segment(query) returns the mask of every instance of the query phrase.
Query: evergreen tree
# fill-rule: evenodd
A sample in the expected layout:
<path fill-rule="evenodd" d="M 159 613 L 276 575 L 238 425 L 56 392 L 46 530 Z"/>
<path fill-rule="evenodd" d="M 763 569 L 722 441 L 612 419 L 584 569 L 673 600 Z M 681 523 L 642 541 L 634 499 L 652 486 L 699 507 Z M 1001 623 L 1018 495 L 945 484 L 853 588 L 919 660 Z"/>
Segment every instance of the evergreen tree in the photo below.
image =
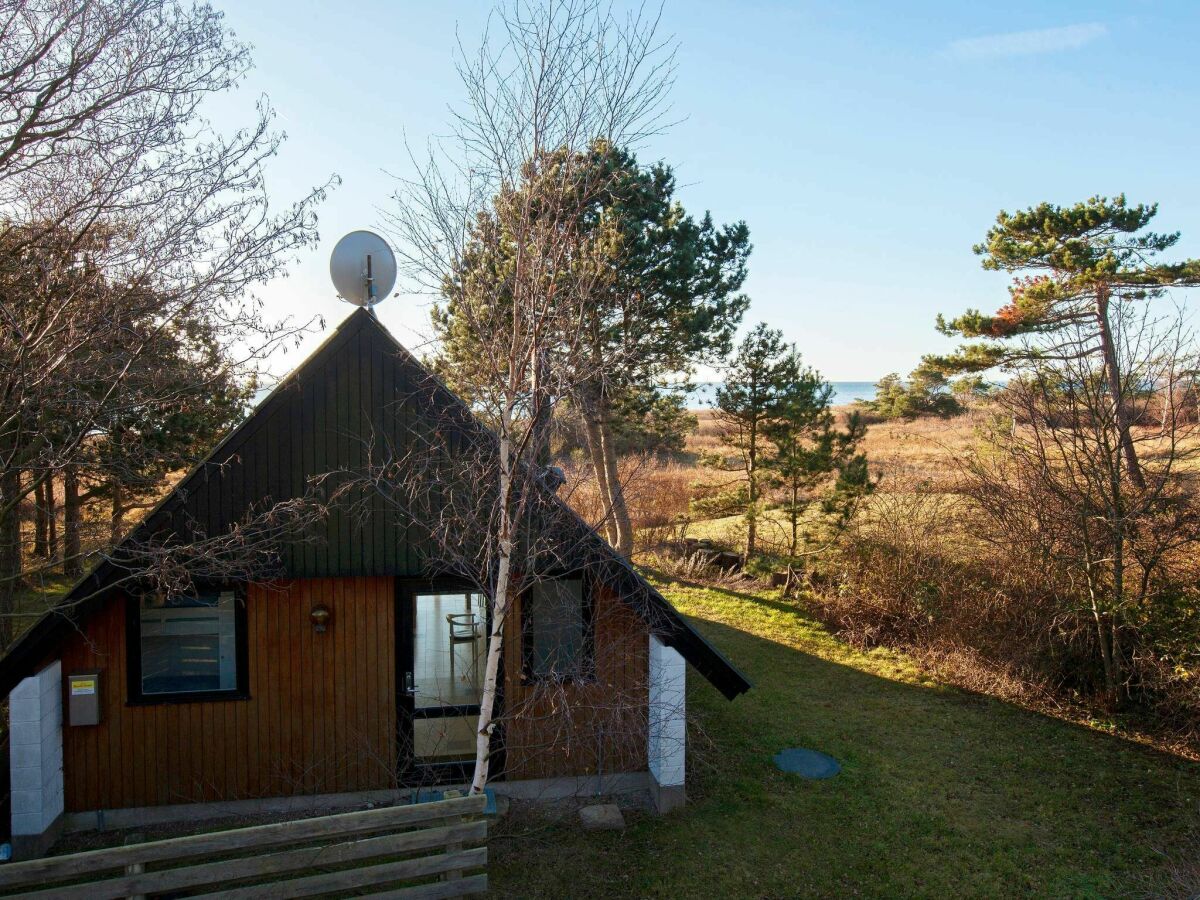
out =
<path fill-rule="evenodd" d="M 757 523 L 760 511 L 762 467 L 765 445 L 764 428 L 776 412 L 793 376 L 790 367 L 790 355 L 781 332 L 760 322 L 742 341 L 725 372 L 725 381 L 716 390 L 713 413 L 723 441 L 737 451 L 737 461 L 734 470 L 738 472 L 745 490 L 744 514 L 747 525 L 747 559 L 753 557 L 757 550 Z"/>
<path fill-rule="evenodd" d="M 865 458 L 858 450 L 866 431 L 859 413 L 851 413 L 844 429 L 839 429 L 831 405 L 833 387 L 814 370 L 804 365 L 794 347 L 779 365 L 776 394 L 770 416 L 761 429 L 772 450 L 763 458 L 763 465 L 774 484 L 782 488 L 784 499 L 782 507 L 789 526 L 788 557 L 798 557 L 802 542 L 801 528 L 815 504 L 820 504 L 820 525 L 839 527 L 847 521 L 857 500 L 872 489 Z"/>
<path fill-rule="evenodd" d="M 875 384 L 875 399 L 860 402 L 863 407 L 886 419 L 913 419 L 923 416 L 951 417 L 963 413 L 964 407 L 959 398 L 958 381 L 965 382 L 964 396 L 980 389 L 978 376 L 969 376 L 953 381 L 942 371 L 926 361 L 910 373 L 907 382 L 903 381 L 898 373 L 890 373 Z"/>
<path fill-rule="evenodd" d="M 1137 487 L 1145 484 L 1130 428 L 1137 416 L 1127 400 L 1134 395 L 1121 357 L 1132 350 L 1118 345 L 1113 319 L 1126 313 L 1131 305 L 1160 296 L 1168 288 L 1200 285 L 1200 259 L 1165 264 L 1154 259 L 1177 244 L 1179 233 L 1158 233 L 1145 230 L 1157 212 L 1157 205 L 1128 205 L 1123 194 L 1111 199 L 1098 196 L 1066 208 L 1046 203 L 1012 214 L 1002 211 L 975 252 L 983 257 L 983 268 L 1014 274 L 1007 303 L 990 316 L 972 308 L 951 321 L 938 316 L 939 331 L 970 340 L 951 355 L 927 357 L 926 363 L 948 373 L 977 373 L 996 366 L 1020 369 L 1058 362 L 1068 363 L 1082 356 L 1095 358 L 1112 404 L 1127 474 Z"/>
<path fill-rule="evenodd" d="M 739 291 L 745 278 L 750 236 L 744 222 L 718 227 L 707 214 L 697 223 L 674 198 L 675 182 L 671 169 L 662 163 L 642 167 L 632 153 L 599 140 L 587 152 L 566 158 L 561 150 L 525 167 L 523 181 L 495 203 L 500 210 L 545 192 L 545 182 L 560 173 L 571 180 L 569 190 L 555 184 L 555 202 L 578 209 L 572 229 L 574 250 L 555 263 L 561 271 L 545 272 L 546 283 L 570 281 L 574 294 L 586 297 L 577 326 L 584 334 L 571 398 L 584 420 L 587 445 L 608 510 L 604 526 L 610 540 L 623 555 L 632 551 L 632 527 L 617 466 L 620 434 L 644 406 L 645 393 L 682 374 L 686 378 L 697 363 L 726 356 L 748 301 Z M 478 236 L 442 289 L 444 302 L 435 308 L 432 319 L 443 348 L 436 369 L 468 398 L 486 360 L 481 356 L 476 328 L 463 317 L 471 294 L 495 295 L 494 303 L 512 303 L 501 286 L 515 283 L 520 242 L 498 232 L 500 216 L 483 215 L 475 224 Z M 576 345 L 578 335 L 563 335 L 563 344 Z M 575 193 L 570 203 L 563 202 L 564 189 Z"/>

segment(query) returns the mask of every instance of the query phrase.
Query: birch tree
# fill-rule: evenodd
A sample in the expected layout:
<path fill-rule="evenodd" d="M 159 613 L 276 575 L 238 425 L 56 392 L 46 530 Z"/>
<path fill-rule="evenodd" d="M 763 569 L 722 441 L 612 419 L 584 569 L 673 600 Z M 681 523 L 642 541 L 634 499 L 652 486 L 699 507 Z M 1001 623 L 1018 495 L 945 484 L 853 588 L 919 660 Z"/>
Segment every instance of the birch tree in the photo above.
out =
<path fill-rule="evenodd" d="M 549 0 L 540 6 L 517 3 L 499 8 L 477 51 L 462 55 L 459 68 L 466 94 L 465 106 L 454 114 L 454 138 L 434 146 L 413 177 L 402 180 L 386 218 L 411 285 L 453 303 L 460 327 L 470 332 L 476 350 L 470 371 L 469 398 L 495 438 L 487 452 L 461 448 L 455 478 L 441 488 L 443 501 L 433 528 L 438 556 L 488 595 L 490 610 L 472 792 L 480 792 L 488 780 L 503 640 L 516 594 L 545 568 L 545 543 L 536 514 L 546 446 L 545 424 L 557 403 L 577 390 L 584 315 L 607 274 L 598 261 L 599 245 L 580 230 L 580 211 L 604 185 L 580 167 L 596 141 L 635 146 L 661 128 L 675 65 L 670 43 L 659 38 L 657 18 L 638 12 L 624 18 L 596 0 Z M 396 470 L 394 490 L 402 495 L 424 492 L 431 478 L 412 457 Z"/>

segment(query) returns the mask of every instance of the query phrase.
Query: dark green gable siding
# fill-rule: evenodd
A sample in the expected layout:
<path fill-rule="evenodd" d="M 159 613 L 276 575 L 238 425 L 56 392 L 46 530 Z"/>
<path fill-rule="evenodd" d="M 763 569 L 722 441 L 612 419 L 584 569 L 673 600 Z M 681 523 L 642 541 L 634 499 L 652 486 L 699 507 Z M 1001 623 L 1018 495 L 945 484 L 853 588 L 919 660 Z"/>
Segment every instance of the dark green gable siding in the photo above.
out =
<path fill-rule="evenodd" d="M 188 542 L 198 537 L 219 535 L 277 503 L 307 496 L 326 498 L 341 494 L 324 519 L 308 530 L 308 538 L 281 546 L 281 577 L 320 577 L 366 575 L 418 576 L 423 570 L 421 546 L 394 499 L 365 487 L 364 480 L 388 458 L 406 455 L 414 426 L 432 426 L 441 411 L 430 409 L 430 377 L 390 339 L 368 312 L 355 313 L 178 487 L 173 496 L 146 523 L 154 538 Z"/>

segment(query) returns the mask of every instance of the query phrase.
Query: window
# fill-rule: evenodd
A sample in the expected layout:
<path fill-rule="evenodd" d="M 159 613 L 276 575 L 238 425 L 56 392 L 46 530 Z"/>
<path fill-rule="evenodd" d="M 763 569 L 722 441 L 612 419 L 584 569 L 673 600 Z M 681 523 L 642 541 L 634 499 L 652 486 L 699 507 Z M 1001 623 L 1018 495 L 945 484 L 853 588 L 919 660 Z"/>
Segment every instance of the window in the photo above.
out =
<path fill-rule="evenodd" d="M 206 699 L 245 695 L 244 605 L 232 590 L 209 590 L 187 595 L 144 595 L 131 610 L 129 653 L 130 701 L 151 702 L 164 699 Z"/>
<path fill-rule="evenodd" d="M 552 678 L 567 679 L 587 677 L 590 673 L 592 650 L 590 611 L 583 579 L 551 579 L 535 584 L 526 597 L 527 602 L 525 653 L 527 674 L 535 678 Z"/>

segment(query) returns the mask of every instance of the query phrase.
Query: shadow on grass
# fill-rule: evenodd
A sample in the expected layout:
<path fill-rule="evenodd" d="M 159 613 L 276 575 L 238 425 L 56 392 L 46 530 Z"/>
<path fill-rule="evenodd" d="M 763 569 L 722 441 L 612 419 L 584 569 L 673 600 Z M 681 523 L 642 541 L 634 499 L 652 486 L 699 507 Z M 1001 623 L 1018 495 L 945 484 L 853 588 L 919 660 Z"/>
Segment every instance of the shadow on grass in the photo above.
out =
<path fill-rule="evenodd" d="M 619 835 L 583 835 L 572 826 L 557 827 L 533 849 L 518 843 L 498 849 L 492 882 L 501 893 L 516 896 L 642 896 L 929 895 L 1008 896 L 1019 894 L 1094 896 L 1123 892 L 1137 875 L 1186 847 L 1188 829 L 1200 809 L 1200 765 L 1147 747 L 975 694 L 916 679 L 897 654 L 861 654 L 839 642 L 794 604 L 726 588 L 714 588 L 663 579 L 668 593 L 708 638 L 749 674 L 756 688 L 730 704 L 697 676 L 689 679 L 689 704 L 694 716 L 688 808 L 663 819 L 648 817 Z M 777 771 L 770 758 L 781 749 L 800 746 L 827 752 L 842 762 L 843 772 L 829 781 L 809 781 Z"/>

